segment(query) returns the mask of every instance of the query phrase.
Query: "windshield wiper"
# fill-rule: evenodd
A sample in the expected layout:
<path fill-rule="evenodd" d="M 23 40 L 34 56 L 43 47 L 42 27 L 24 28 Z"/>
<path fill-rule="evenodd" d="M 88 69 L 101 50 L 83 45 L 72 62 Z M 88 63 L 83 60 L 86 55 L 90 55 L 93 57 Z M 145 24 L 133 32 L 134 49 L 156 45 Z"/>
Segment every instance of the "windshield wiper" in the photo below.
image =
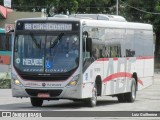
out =
<path fill-rule="evenodd" d="M 32 40 L 39 49 L 41 49 L 41 45 L 37 43 L 37 41 L 35 37 L 34 37 L 32 33 L 30 33 Z"/>
<path fill-rule="evenodd" d="M 51 44 L 50 48 L 56 47 L 54 46 L 57 45 L 61 39 L 64 34 L 65 33 L 60 33 L 54 41 L 52 45 Z"/>

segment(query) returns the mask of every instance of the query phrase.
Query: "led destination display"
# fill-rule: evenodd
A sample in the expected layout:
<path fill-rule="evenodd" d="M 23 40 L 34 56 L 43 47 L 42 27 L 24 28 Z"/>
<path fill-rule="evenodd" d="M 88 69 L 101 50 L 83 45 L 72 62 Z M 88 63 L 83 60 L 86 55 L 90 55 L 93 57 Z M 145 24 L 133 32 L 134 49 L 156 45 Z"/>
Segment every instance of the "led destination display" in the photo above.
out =
<path fill-rule="evenodd" d="M 25 23 L 24 25 L 24 29 L 27 30 L 47 30 L 62 31 L 62 30 L 65 31 L 71 31 L 72 29 L 72 24 L 58 23 Z"/>

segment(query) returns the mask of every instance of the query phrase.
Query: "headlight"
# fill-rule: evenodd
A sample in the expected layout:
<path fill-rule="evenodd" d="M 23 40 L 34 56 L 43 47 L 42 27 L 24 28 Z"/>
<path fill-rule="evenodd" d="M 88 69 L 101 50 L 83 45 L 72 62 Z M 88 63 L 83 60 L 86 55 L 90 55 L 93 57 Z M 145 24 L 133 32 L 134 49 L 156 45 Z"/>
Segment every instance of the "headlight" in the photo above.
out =
<path fill-rule="evenodd" d="M 20 80 L 17 79 L 17 76 L 12 74 L 12 79 L 14 84 L 20 86 L 22 86 L 22 82 L 21 84 Z"/>
<path fill-rule="evenodd" d="M 13 79 L 14 84 L 20 86 L 22 86 L 22 83 L 17 79 Z"/>
<path fill-rule="evenodd" d="M 15 85 L 22 86 L 22 83 L 17 79 L 13 79 L 13 82 Z"/>
<path fill-rule="evenodd" d="M 14 83 L 17 85 L 20 85 L 22 83 L 20 81 L 16 79 L 15 81 L 14 79 Z"/>
<path fill-rule="evenodd" d="M 79 78 L 80 75 L 79 74 L 75 76 L 74 76 L 71 81 L 67 84 L 67 87 L 72 87 L 77 85 Z"/>

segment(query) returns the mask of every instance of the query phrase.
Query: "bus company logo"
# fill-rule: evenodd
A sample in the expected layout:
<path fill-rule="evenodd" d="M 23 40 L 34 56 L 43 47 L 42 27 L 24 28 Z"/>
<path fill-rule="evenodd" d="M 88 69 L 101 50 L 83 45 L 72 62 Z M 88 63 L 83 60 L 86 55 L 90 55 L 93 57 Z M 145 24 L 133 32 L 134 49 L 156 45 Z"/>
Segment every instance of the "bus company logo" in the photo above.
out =
<path fill-rule="evenodd" d="M 17 64 L 21 63 L 20 62 L 20 58 L 17 58 L 16 61 Z"/>
<path fill-rule="evenodd" d="M 11 114 L 11 112 L 2 112 L 2 117 L 12 117 Z"/>
<path fill-rule="evenodd" d="M 44 83 L 42 83 L 42 86 L 45 87 L 47 85 Z"/>

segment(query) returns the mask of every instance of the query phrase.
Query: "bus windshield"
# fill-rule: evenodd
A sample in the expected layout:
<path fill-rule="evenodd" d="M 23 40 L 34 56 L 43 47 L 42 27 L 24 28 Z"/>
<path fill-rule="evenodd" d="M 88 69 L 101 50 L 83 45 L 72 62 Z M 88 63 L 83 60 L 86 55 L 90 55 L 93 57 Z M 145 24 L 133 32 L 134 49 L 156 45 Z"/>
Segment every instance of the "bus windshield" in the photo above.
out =
<path fill-rule="evenodd" d="M 68 33 L 58 32 L 55 34 L 39 34 L 35 33 L 25 34 L 17 34 L 15 38 L 14 53 L 14 65 L 17 70 L 21 72 L 34 73 L 46 73 L 50 74 L 55 73 L 66 73 L 71 71 L 77 68 L 78 67 L 79 59 L 79 38 L 78 34 L 74 33 Z"/>

